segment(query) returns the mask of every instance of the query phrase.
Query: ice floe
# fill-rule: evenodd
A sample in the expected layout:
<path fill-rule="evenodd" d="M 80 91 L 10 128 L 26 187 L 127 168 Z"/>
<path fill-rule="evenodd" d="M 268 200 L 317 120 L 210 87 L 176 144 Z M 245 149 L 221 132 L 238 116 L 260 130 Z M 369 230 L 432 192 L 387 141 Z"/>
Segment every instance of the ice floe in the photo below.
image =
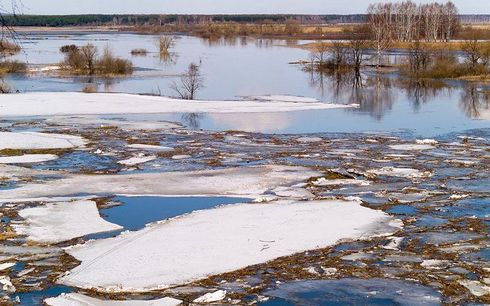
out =
<path fill-rule="evenodd" d="M 390 145 L 389 147 L 394 150 L 408 151 L 427 150 L 433 149 L 436 147 L 431 144 L 423 143 L 418 143 L 418 142 L 415 144 L 404 144 Z"/>
<path fill-rule="evenodd" d="M 173 148 L 169 147 L 155 145 L 141 144 L 130 144 L 126 147 L 133 149 L 139 149 L 153 151 L 170 151 L 174 150 Z"/>
<path fill-rule="evenodd" d="M 303 202 L 284 200 L 269 204 L 243 204 L 223 206 L 215 209 L 199 211 L 177 218 L 151 225 L 140 231 L 127 233 L 114 238 L 94 241 L 66 249 L 68 253 L 81 261 L 80 265 L 61 278 L 59 282 L 67 285 L 84 288 L 94 288 L 101 291 L 143 291 L 183 284 L 213 275 L 236 270 L 248 266 L 304 251 L 328 246 L 343 238 L 360 238 L 391 233 L 399 228 L 400 224 L 384 213 L 361 206 L 360 202 L 331 200 Z"/>
<path fill-rule="evenodd" d="M 127 166 L 131 166 L 140 164 L 148 162 L 156 159 L 158 157 L 154 156 L 135 156 L 137 157 L 132 157 L 124 160 L 118 161 L 118 163 Z"/>
<path fill-rule="evenodd" d="M 276 112 L 339 108 L 352 108 L 352 105 L 322 103 L 309 100 L 300 102 L 296 101 L 280 101 L 267 103 L 259 101 L 194 101 L 174 99 L 165 97 L 124 94 L 117 94 L 99 93 L 89 94 L 70 92 L 63 93 L 30 93 L 14 94 L 0 97 L 0 107 L 2 111 L 2 117 L 25 116 L 85 115 L 108 114 L 180 113 L 249 113 Z"/>
<path fill-rule="evenodd" d="M 230 168 L 219 170 L 209 170 L 180 172 L 148 173 L 117 175 L 69 175 L 62 179 L 37 184 L 33 183 L 10 190 L 0 190 L 0 202 L 34 200 L 48 200 L 52 197 L 72 196 L 78 194 L 107 195 L 107 194 L 136 195 L 216 195 L 258 197 L 268 190 L 282 186 L 291 186 L 315 176 L 320 176 L 321 173 L 308 168 L 272 165 L 241 168 Z"/>
<path fill-rule="evenodd" d="M 407 178 L 416 178 L 429 177 L 431 176 L 431 172 L 427 171 L 421 171 L 417 169 L 407 168 L 384 167 L 383 168 L 377 169 L 368 170 L 367 172 L 372 174 L 384 176 L 402 177 Z"/>
<path fill-rule="evenodd" d="M 59 134 L 28 132 L 0 132 L 0 150 L 5 149 L 22 149 L 26 150 L 31 149 L 63 149 L 81 147 L 85 145 L 86 141 L 82 138 L 78 136 Z"/>
<path fill-rule="evenodd" d="M 27 235 L 29 240 L 44 243 L 55 243 L 64 241 L 83 236 L 88 234 L 122 229 L 121 226 L 107 222 L 100 217 L 95 201 L 73 201 L 71 202 L 49 203 L 45 205 L 31 208 L 27 208 L 19 211 L 19 215 L 26 220 L 25 222 L 13 224 L 14 230 L 20 234 Z"/>
<path fill-rule="evenodd" d="M 53 154 L 24 154 L 26 155 L 12 156 L 8 156 L 0 157 L 0 164 L 12 164 L 33 163 L 37 163 L 49 161 L 54 160 L 58 158 L 58 156 Z"/>
<path fill-rule="evenodd" d="M 208 303 L 217 302 L 222 300 L 226 297 L 226 293 L 228 293 L 224 290 L 219 290 L 217 291 L 208 293 L 193 300 L 194 303 Z"/>
<path fill-rule="evenodd" d="M 49 298 L 44 301 L 47 305 L 52 306 L 174 306 L 181 305 L 182 301 L 172 298 L 166 297 L 161 299 L 151 300 L 123 300 L 119 301 L 113 300 L 103 300 L 90 297 L 77 293 L 70 293 L 66 294 L 61 294 L 59 297 Z"/>
<path fill-rule="evenodd" d="M 256 96 L 249 96 L 248 98 L 252 100 L 264 101 L 279 102 L 295 102 L 312 103 L 319 102 L 317 99 L 313 98 L 297 96 L 287 95 L 258 95 Z"/>

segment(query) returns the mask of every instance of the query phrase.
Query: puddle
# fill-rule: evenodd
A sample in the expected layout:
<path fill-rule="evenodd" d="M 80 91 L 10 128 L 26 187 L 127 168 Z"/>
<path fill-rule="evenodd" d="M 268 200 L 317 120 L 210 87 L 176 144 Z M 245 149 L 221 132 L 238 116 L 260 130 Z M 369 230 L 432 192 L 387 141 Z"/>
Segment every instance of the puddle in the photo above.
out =
<path fill-rule="evenodd" d="M 193 211 L 213 208 L 221 205 L 251 202 L 249 198 L 216 197 L 154 197 L 150 196 L 132 197 L 124 197 L 120 196 L 113 199 L 116 203 L 120 201 L 121 205 L 111 207 L 100 210 L 100 214 L 106 221 L 123 226 L 123 230 L 115 232 L 95 234 L 86 236 L 86 239 L 100 239 L 114 236 L 125 230 L 135 231 L 143 228 L 150 223 L 171 218 L 189 213 Z"/>
<path fill-rule="evenodd" d="M 440 305 L 441 301 L 440 295 L 436 290 L 414 283 L 388 279 L 364 279 L 346 278 L 347 279 L 333 280 L 295 281 L 279 285 L 278 288 L 264 292 L 265 295 L 273 298 L 268 301 L 257 304 L 267 306 L 284 305 L 327 305 L 331 306 L 338 305 L 408 305 L 412 306 L 417 305 Z"/>
<path fill-rule="evenodd" d="M 13 295 L 14 298 L 18 297 L 20 300 L 20 305 L 27 306 L 35 306 L 42 305 L 44 299 L 57 296 L 63 293 L 68 293 L 73 292 L 73 289 L 67 286 L 57 285 L 44 290 L 18 293 Z"/>

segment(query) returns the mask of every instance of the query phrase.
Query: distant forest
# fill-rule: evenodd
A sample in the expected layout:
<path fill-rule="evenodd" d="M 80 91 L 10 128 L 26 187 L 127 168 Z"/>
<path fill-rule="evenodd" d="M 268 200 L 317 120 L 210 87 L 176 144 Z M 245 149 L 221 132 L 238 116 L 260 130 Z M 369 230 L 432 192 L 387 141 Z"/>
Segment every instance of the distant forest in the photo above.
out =
<path fill-rule="evenodd" d="M 100 15 L 95 15 L 12 15 L 2 16 L 4 24 L 10 26 L 47 26 L 51 27 L 74 26 L 88 26 L 107 25 L 118 26 L 141 25 L 161 25 L 170 23 L 187 24 L 200 24 L 212 22 L 264 23 L 277 22 L 277 23 L 284 22 L 288 20 L 295 20 L 303 24 L 361 23 L 366 21 L 367 15 L 363 14 L 347 15 Z M 460 19 L 462 23 L 490 23 L 490 15 L 460 15 Z"/>

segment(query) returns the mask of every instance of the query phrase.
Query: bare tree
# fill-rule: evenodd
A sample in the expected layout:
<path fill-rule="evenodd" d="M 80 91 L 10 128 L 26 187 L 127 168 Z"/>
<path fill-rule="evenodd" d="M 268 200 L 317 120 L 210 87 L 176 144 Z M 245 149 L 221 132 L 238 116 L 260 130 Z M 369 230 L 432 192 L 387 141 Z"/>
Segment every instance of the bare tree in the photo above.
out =
<path fill-rule="evenodd" d="M 446 41 L 450 41 L 460 25 L 460 22 L 458 17 L 459 13 L 457 8 L 453 2 L 449 1 L 442 7 L 443 13 L 443 21 L 442 25 L 443 39 Z"/>
<path fill-rule="evenodd" d="M 435 2 L 417 6 L 412 0 L 400 2 L 391 2 L 374 4 L 369 7 L 368 12 L 368 22 L 371 28 L 375 40 L 382 40 L 378 35 L 386 36 L 387 33 L 391 32 L 391 38 L 398 41 L 411 41 L 423 37 L 428 41 L 437 41 L 442 40 L 449 41 L 454 35 L 459 27 L 458 11 L 455 5 L 451 2 L 440 4 Z"/>
<path fill-rule="evenodd" d="M 370 5 L 368 9 L 368 22 L 371 30 L 372 38 L 374 45 L 374 49 L 376 50 L 377 60 L 376 65 L 378 69 L 381 64 L 381 59 L 384 51 L 389 48 L 392 41 L 391 14 L 391 6 L 388 4 L 384 4 L 380 3 Z"/>
<path fill-rule="evenodd" d="M 97 58 L 98 49 L 92 44 L 88 44 L 79 48 L 80 52 L 89 74 L 95 74 L 95 69 Z"/>
<path fill-rule="evenodd" d="M 360 74 L 360 71 L 364 58 L 365 53 L 369 46 L 369 42 L 366 40 L 356 39 L 358 40 L 354 40 L 350 41 L 349 46 L 349 61 L 354 71 L 357 78 Z"/>
<path fill-rule="evenodd" d="M 314 49 L 310 55 L 312 62 L 313 65 L 322 65 L 326 62 L 328 58 L 329 48 L 330 48 L 328 44 L 324 42 L 317 42 Z"/>
<path fill-rule="evenodd" d="M 178 95 L 180 98 L 188 100 L 194 100 L 196 96 L 197 91 L 198 91 L 204 87 L 204 80 L 200 72 L 200 66 L 192 62 L 189 66 L 187 71 L 180 78 L 180 85 L 174 82 L 171 87 Z"/>
<path fill-rule="evenodd" d="M 158 41 L 158 45 L 160 54 L 164 54 L 166 53 L 168 54 L 171 48 L 173 48 L 175 45 L 175 38 L 174 36 L 166 35 L 164 36 L 159 37 Z"/>
<path fill-rule="evenodd" d="M 408 53 L 408 57 L 409 67 L 410 71 L 414 76 L 419 77 L 421 73 L 425 71 L 430 63 L 431 59 L 431 51 L 428 47 L 424 45 L 417 39 L 410 47 Z"/>
<path fill-rule="evenodd" d="M 481 49 L 478 40 L 475 39 L 464 42 L 461 47 L 461 48 L 468 63 L 472 69 L 475 69 L 482 57 Z"/>

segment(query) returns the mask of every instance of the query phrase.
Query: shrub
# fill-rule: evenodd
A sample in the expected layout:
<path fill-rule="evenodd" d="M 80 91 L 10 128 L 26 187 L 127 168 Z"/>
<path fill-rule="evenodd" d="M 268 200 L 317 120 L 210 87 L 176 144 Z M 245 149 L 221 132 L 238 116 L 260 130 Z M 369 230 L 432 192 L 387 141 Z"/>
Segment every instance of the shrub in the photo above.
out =
<path fill-rule="evenodd" d="M 26 63 L 21 62 L 17 61 L 13 60 L 15 61 L 6 61 L 0 62 L 0 73 L 24 73 L 27 71 L 27 67 Z"/>
<path fill-rule="evenodd" d="M 158 40 L 158 45 L 160 53 L 168 53 L 170 50 L 175 44 L 175 37 L 173 36 L 161 36 Z"/>
<path fill-rule="evenodd" d="M 60 52 L 63 53 L 67 53 L 75 51 L 78 51 L 78 47 L 77 46 L 72 44 L 73 45 L 65 45 L 60 48 Z"/>
<path fill-rule="evenodd" d="M 131 55 L 136 56 L 146 56 L 148 52 L 146 49 L 140 48 L 138 49 L 134 49 L 131 51 Z"/>
<path fill-rule="evenodd" d="M 69 50 L 65 55 L 65 59 L 62 65 L 71 72 L 82 74 L 87 74 L 91 75 L 95 74 L 110 75 L 116 75 L 131 74 L 133 70 L 132 63 L 128 60 L 118 58 L 114 57 L 111 51 L 107 47 L 104 51 L 103 55 L 99 58 L 97 54 L 97 48 L 89 43 L 88 45 L 78 48 Z"/>
<path fill-rule="evenodd" d="M 81 47 L 80 49 L 80 53 L 86 67 L 85 67 L 88 71 L 89 74 L 95 74 L 97 56 L 98 50 L 97 52 L 97 47 L 91 44 L 87 44 L 87 45 Z"/>
<path fill-rule="evenodd" d="M 8 84 L 3 81 L 0 81 L 0 94 L 2 94 L 11 93 L 12 89 L 11 88 Z"/>
<path fill-rule="evenodd" d="M 96 93 L 97 91 L 97 87 L 95 85 L 91 84 L 87 84 L 87 86 L 86 84 L 82 90 L 84 93 Z"/>
<path fill-rule="evenodd" d="M 3 56 L 7 55 L 7 56 L 16 54 L 20 52 L 21 48 L 20 46 L 14 43 L 4 40 L 0 40 L 0 54 L 5 55 Z"/>
<path fill-rule="evenodd" d="M 131 74 L 133 70 L 132 63 L 128 60 L 114 57 L 111 51 L 107 48 L 106 48 L 102 57 L 98 60 L 96 64 L 97 68 L 97 73 L 107 75 L 116 75 Z"/>
<path fill-rule="evenodd" d="M 66 53 L 64 63 L 63 61 L 63 66 L 67 66 L 70 69 L 74 71 L 79 72 L 83 71 L 86 67 L 84 59 L 82 55 L 78 49 L 74 50 L 72 50 Z"/>

